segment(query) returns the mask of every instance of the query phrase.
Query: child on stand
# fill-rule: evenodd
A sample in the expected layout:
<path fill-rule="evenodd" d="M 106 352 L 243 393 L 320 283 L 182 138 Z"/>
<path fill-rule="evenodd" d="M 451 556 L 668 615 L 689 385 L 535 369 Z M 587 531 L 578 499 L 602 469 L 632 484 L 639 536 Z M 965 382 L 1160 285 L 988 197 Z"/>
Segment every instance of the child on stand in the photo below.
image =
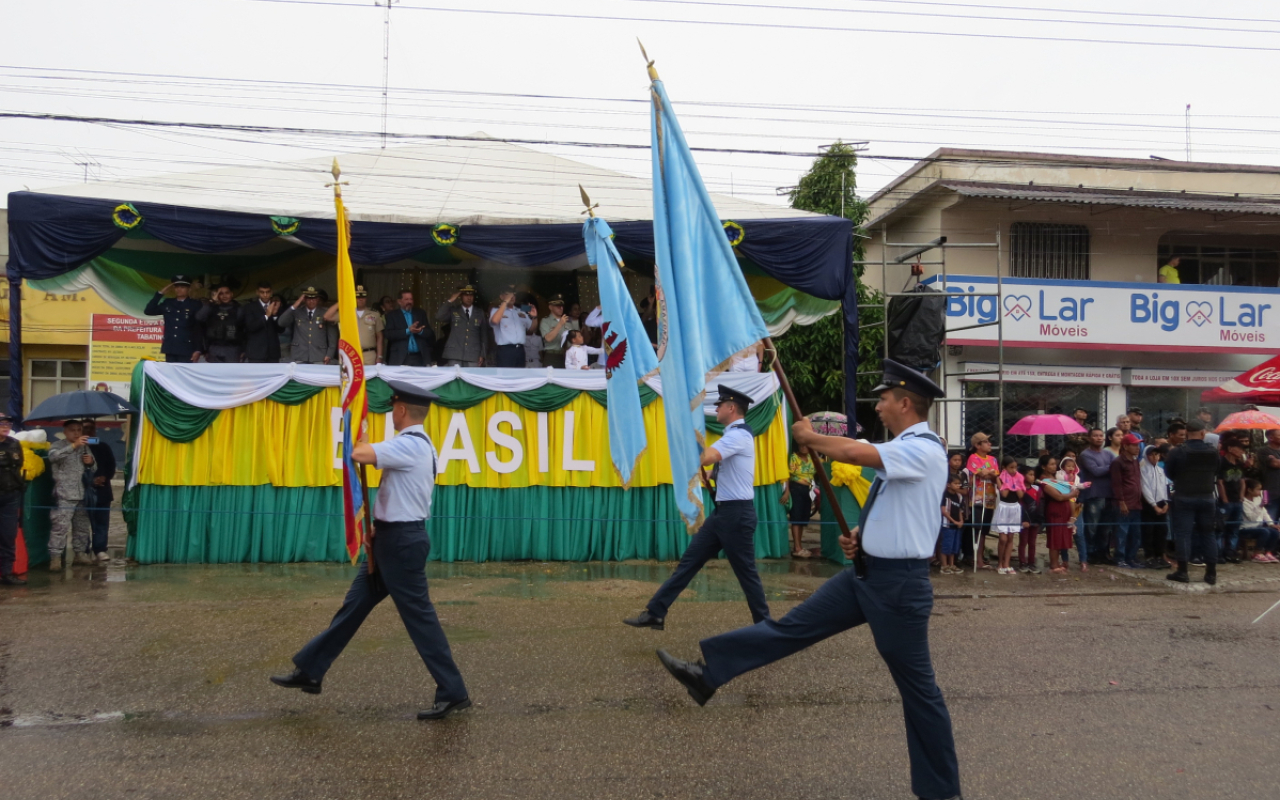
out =
<path fill-rule="evenodd" d="M 1025 479 L 1018 469 L 1017 460 L 1011 456 L 1005 456 L 1001 463 L 1001 470 L 996 481 L 999 500 L 993 516 L 991 525 L 999 536 L 997 573 L 1001 575 L 1016 575 L 1017 571 L 1010 566 L 1013 536 L 1021 532 L 1022 526 L 1022 508 L 1021 503 L 1026 491 Z"/>
<path fill-rule="evenodd" d="M 1018 553 L 1021 572 L 1029 574 L 1040 574 L 1041 572 L 1036 563 L 1036 545 L 1042 521 L 1041 491 L 1035 481 L 1037 468 L 1027 467 L 1022 471 L 1026 490 L 1021 503 L 1023 511 L 1022 528 L 1019 534 Z"/>
<path fill-rule="evenodd" d="M 588 369 L 589 355 L 600 355 L 604 352 L 602 348 L 588 346 L 584 344 L 584 340 L 582 332 L 578 330 L 570 330 L 565 341 L 568 346 L 565 353 L 565 368 L 573 370 Z"/>
<path fill-rule="evenodd" d="M 961 478 L 953 473 L 948 480 L 947 489 L 944 494 L 941 507 L 942 525 L 940 532 L 940 574 L 958 574 L 962 572 L 955 564 L 956 555 L 960 552 L 960 539 L 964 516 L 964 500 L 961 490 Z"/>

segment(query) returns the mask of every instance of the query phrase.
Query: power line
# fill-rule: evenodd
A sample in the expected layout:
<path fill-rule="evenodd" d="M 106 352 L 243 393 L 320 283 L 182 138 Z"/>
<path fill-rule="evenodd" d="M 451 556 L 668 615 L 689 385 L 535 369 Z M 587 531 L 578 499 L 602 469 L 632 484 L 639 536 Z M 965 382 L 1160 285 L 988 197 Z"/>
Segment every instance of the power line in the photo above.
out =
<path fill-rule="evenodd" d="M 976 32 L 912 30 L 858 27 L 844 27 L 775 22 L 751 22 L 739 20 L 711 20 L 669 19 L 593 14 L 571 14 L 551 12 L 487 9 L 469 9 L 434 6 L 406 6 L 401 7 L 407 11 L 487 15 L 523 18 L 551 18 L 593 21 L 628 22 L 710 26 L 776 30 L 800 30 L 830 33 L 878 33 L 907 35 L 1049 42 L 1161 47 L 1184 47 L 1204 49 L 1269 52 L 1280 52 L 1280 47 L 1189 42 L 1094 39 L 1074 37 L 1035 36 Z M 289 5 L 307 5 L 350 8 L 366 8 L 363 5 L 335 0 L 248 0 L 253 2 Z"/>

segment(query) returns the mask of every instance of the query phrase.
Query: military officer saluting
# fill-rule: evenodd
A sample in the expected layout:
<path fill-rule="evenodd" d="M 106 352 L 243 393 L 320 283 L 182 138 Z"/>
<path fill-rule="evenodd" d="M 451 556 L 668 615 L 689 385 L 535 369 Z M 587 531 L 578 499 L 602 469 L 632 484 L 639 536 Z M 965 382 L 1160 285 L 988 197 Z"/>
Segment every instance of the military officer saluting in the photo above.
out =
<path fill-rule="evenodd" d="M 313 287 L 308 287 L 298 298 L 293 305 L 279 317 L 278 324 L 281 328 L 292 329 L 292 362 L 308 364 L 331 364 L 335 358 L 338 338 L 338 325 L 325 320 L 326 308 L 320 305 L 318 291 Z"/>
<path fill-rule="evenodd" d="M 486 326 L 487 316 L 474 305 L 476 290 L 470 285 L 466 285 L 440 305 L 435 318 L 438 323 L 450 324 L 450 332 L 443 350 L 442 358 L 445 366 L 484 367 L 484 353 L 487 336 Z"/>
<path fill-rule="evenodd" d="M 145 307 L 144 314 L 148 316 L 164 316 L 164 331 L 161 351 L 166 357 L 167 362 L 198 362 L 204 350 L 202 326 L 197 323 L 196 315 L 204 304 L 189 296 L 191 281 L 186 275 L 175 275 L 170 284 L 158 291 Z M 171 288 L 174 292 L 175 298 L 164 297 Z"/>
<path fill-rule="evenodd" d="M 756 569 L 754 536 L 757 520 L 754 504 L 755 453 L 754 434 L 743 419 L 752 401 L 746 394 L 721 386 L 716 404 L 717 421 L 725 427 L 721 439 L 703 451 L 702 466 L 714 466 L 716 490 L 715 509 L 689 543 L 676 569 L 650 600 L 645 611 L 635 617 L 623 620 L 626 625 L 663 630 L 668 608 L 705 564 L 723 550 L 742 588 L 754 622 L 769 618 L 769 611 L 762 584 Z"/>
<path fill-rule="evenodd" d="M 369 575 L 368 562 L 362 563 L 341 607 L 327 629 L 308 642 L 293 658 L 296 669 L 290 674 L 270 678 L 274 684 L 319 695 L 323 677 L 374 607 L 390 594 L 416 648 L 437 686 L 433 706 L 418 713 L 418 719 L 439 719 L 471 706 L 471 701 L 430 598 L 424 570 L 431 546 L 425 523 L 429 516 L 436 469 L 436 452 L 422 425 L 430 405 L 437 397 L 406 382 L 389 380 L 392 396 L 392 421 L 398 434 L 392 441 L 375 444 L 361 442 L 354 447 L 352 457 L 358 463 L 372 465 L 382 470 L 381 483 L 373 509 L 374 527 L 365 546 L 372 551 L 375 574 Z"/>
<path fill-rule="evenodd" d="M 815 433 L 808 420 L 798 420 L 791 430 L 796 442 L 840 462 L 871 467 L 878 472 L 863 509 L 862 526 L 840 540 L 842 549 L 852 559 L 860 546 L 865 556 L 865 577 L 852 567 L 830 579 L 809 598 L 778 620 L 768 620 L 700 642 L 705 663 L 689 663 L 657 651 L 662 663 L 700 705 L 705 704 L 719 687 L 741 674 L 785 658 L 824 639 L 864 623 L 870 626 L 877 648 L 899 688 L 905 716 L 913 792 L 924 800 L 940 800 L 960 797 L 959 773 L 950 716 L 936 682 L 926 633 L 934 599 L 928 569 L 939 531 L 938 510 L 948 477 L 948 456 L 939 438 L 929 430 L 926 418 L 933 400 L 945 394 L 929 377 L 886 358 L 876 411 L 895 438 L 879 446 Z"/>

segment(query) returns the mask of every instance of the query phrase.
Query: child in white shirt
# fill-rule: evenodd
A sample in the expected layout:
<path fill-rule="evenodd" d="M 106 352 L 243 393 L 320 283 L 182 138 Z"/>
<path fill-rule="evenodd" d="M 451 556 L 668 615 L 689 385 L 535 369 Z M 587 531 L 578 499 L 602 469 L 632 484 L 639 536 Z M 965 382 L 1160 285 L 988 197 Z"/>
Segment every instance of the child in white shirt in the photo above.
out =
<path fill-rule="evenodd" d="M 601 355 L 605 351 L 601 348 L 588 346 L 584 344 L 583 334 L 577 330 L 573 330 L 568 333 L 566 340 L 568 347 L 565 353 L 565 368 L 571 370 L 588 369 L 588 355 Z"/>

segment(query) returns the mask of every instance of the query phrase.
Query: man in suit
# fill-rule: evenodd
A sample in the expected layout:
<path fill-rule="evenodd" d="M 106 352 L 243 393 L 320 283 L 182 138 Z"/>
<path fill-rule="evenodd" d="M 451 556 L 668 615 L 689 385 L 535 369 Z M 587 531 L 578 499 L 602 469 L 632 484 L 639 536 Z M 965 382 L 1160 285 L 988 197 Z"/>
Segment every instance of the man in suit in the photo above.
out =
<path fill-rule="evenodd" d="M 385 344 L 384 361 L 389 366 L 406 366 L 423 367 L 432 365 L 435 337 L 423 310 L 415 307 L 413 293 L 404 289 L 400 294 L 396 309 L 387 313 L 383 336 Z"/>
<path fill-rule="evenodd" d="M 338 334 L 337 325 L 324 321 L 325 308 L 319 305 L 319 292 L 313 287 L 308 287 L 293 305 L 279 317 L 280 327 L 293 327 L 292 348 L 292 361 L 296 363 L 313 364 L 329 364 L 335 361 Z"/>
<path fill-rule="evenodd" d="M 263 281 L 258 284 L 256 298 L 245 304 L 242 309 L 242 321 L 246 336 L 245 341 L 245 351 L 246 361 L 253 363 L 276 363 L 280 361 L 279 327 L 280 303 L 273 299 L 273 289 L 269 282 Z"/>
<path fill-rule="evenodd" d="M 484 351 L 487 338 L 485 313 L 475 306 L 475 288 L 467 284 L 441 305 L 436 314 L 436 322 L 449 324 L 450 328 L 442 356 L 445 366 L 481 367 L 485 365 Z"/>
<path fill-rule="evenodd" d="M 166 361 L 188 363 L 199 361 L 204 349 L 202 326 L 198 325 L 195 318 L 202 305 L 200 301 L 190 297 L 191 280 L 185 275 L 175 275 L 170 284 L 158 291 L 145 307 L 144 314 L 148 316 L 164 316 L 162 352 L 166 357 Z M 164 297 L 171 288 L 176 296 L 171 299 Z"/>

